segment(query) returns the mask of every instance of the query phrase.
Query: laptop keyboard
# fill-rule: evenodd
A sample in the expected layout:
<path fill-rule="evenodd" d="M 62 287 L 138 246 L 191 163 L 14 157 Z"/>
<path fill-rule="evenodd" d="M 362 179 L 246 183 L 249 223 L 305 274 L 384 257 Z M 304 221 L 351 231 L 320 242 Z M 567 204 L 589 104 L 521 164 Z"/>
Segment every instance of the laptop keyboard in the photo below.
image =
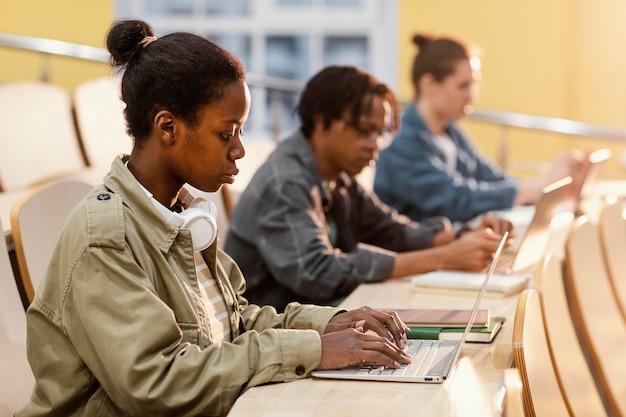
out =
<path fill-rule="evenodd" d="M 433 362 L 437 355 L 441 342 L 440 340 L 424 340 L 408 339 L 405 352 L 412 357 L 412 363 L 408 365 L 402 365 L 402 367 L 397 369 L 391 368 L 387 368 L 379 364 L 366 363 L 356 372 L 360 375 L 403 375 L 408 376 L 425 375 L 432 366 Z"/>

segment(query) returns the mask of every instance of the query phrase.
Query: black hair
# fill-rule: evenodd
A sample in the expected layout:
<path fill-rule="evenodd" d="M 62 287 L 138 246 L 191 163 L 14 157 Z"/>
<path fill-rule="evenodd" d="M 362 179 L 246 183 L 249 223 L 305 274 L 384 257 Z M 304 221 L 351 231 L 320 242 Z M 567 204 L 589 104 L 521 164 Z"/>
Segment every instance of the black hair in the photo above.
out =
<path fill-rule="evenodd" d="M 397 125 L 398 105 L 396 97 L 393 91 L 370 74 L 351 66 L 329 66 L 319 72 L 309 80 L 301 94 L 297 109 L 301 122 L 301 130 L 305 137 L 310 138 L 313 131 L 316 116 L 322 116 L 324 124 L 324 128 L 328 128 L 333 120 L 341 120 L 347 110 L 350 115 L 350 122 L 357 128 L 362 113 L 370 110 L 372 96 L 382 96 L 390 103 L 393 112 L 392 129 L 395 129 Z"/>
<path fill-rule="evenodd" d="M 111 56 L 111 64 L 113 68 L 123 72 L 121 91 L 123 100 L 126 104 L 125 113 L 128 133 L 135 138 L 135 143 L 148 136 L 152 128 L 152 120 L 158 111 L 166 109 L 193 126 L 197 123 L 197 114 L 201 107 L 208 105 L 221 98 L 225 87 L 238 82 L 245 82 L 245 70 L 239 59 L 232 54 L 208 39 L 189 33 L 179 32 L 166 35 L 157 40 L 153 28 L 145 22 L 138 20 L 123 20 L 113 23 L 106 40 L 107 48 Z"/>

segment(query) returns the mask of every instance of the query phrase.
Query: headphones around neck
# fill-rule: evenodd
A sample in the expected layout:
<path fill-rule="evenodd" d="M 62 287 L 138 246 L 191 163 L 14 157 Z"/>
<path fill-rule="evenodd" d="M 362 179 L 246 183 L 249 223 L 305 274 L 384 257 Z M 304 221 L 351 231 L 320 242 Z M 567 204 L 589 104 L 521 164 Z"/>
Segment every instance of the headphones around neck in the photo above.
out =
<path fill-rule="evenodd" d="M 179 193 L 179 199 L 185 209 L 179 213 L 173 211 L 166 207 L 151 196 L 150 199 L 155 207 L 168 223 L 175 227 L 183 229 L 189 229 L 191 233 L 193 249 L 197 252 L 204 250 L 210 246 L 215 240 L 217 236 L 217 209 L 214 203 L 201 197 L 194 197 L 184 186 Z"/>

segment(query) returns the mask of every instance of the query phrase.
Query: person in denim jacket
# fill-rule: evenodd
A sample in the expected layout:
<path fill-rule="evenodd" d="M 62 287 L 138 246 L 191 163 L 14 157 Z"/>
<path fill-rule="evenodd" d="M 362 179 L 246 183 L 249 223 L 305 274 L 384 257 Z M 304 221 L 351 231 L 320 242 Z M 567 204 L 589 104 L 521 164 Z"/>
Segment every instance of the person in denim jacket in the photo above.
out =
<path fill-rule="evenodd" d="M 456 121 L 471 111 L 472 93 L 476 68 L 472 67 L 473 58 L 463 43 L 450 38 L 433 38 L 415 34 L 414 43 L 420 47 L 413 64 L 412 77 L 415 99 L 404 108 L 399 132 L 388 147 L 380 152 L 375 171 L 374 190 L 381 200 L 416 221 L 438 215 L 445 216 L 454 222 L 464 222 L 484 213 L 520 205 L 535 204 L 540 196 L 544 187 L 566 176 L 572 176 L 576 184 L 582 178 L 583 156 L 579 151 L 568 151 L 556 155 L 549 171 L 544 175 L 520 179 L 512 177 L 488 160 L 463 132 Z"/>

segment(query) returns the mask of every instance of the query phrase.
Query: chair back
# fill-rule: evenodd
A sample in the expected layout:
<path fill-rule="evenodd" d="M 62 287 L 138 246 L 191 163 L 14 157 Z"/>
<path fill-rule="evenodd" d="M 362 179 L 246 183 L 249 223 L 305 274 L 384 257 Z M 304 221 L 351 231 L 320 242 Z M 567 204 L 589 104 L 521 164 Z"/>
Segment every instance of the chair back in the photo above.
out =
<path fill-rule="evenodd" d="M 570 412 L 561 391 L 555 371 L 551 360 L 549 348 L 544 328 L 539 297 L 536 290 L 530 289 L 522 292 L 519 298 L 514 321 L 513 336 L 513 350 L 515 363 L 520 372 L 523 388 L 522 387 L 525 414 L 527 417 L 558 416 L 571 416 Z"/>
<path fill-rule="evenodd" d="M 26 347 L 26 324 L 25 311 L 18 290 L 9 258 L 4 236 L 0 240 L 0 374 L 0 417 L 9 417 L 24 406 L 28 401 L 34 385 L 34 378 L 27 360 Z M 0 232 L 2 232 L 2 226 L 0 222 Z"/>
<path fill-rule="evenodd" d="M 626 318 L 626 281 L 623 277 L 623 274 L 626 269 L 626 220 L 624 210 L 624 200 L 615 198 L 608 199 L 599 214 L 599 228 L 602 251 L 610 282 L 619 307 Z"/>
<path fill-rule="evenodd" d="M 68 216 L 79 201 L 83 199 L 93 187 L 88 183 L 71 179 L 63 179 L 43 185 L 34 190 L 13 207 L 11 215 L 12 232 L 18 266 L 22 284 L 29 303 L 33 300 L 35 290 L 44 277 L 53 252 Z"/>
<path fill-rule="evenodd" d="M 504 370 L 504 388 L 505 392 L 502 410 L 502 417 L 524 417 L 523 398 L 523 386 L 518 368 L 508 368 Z"/>
<path fill-rule="evenodd" d="M 85 169 L 85 163 L 76 132 L 69 93 L 60 87 L 41 82 L 28 81 L 8 83 L 0 85 L 0 124 L 3 129 L 0 144 L 0 190 L 7 191 L 29 187 L 57 178 L 77 173 Z"/>
<path fill-rule="evenodd" d="M 563 280 L 562 261 L 556 257 L 548 255 L 544 259 L 535 276 L 535 288 L 538 292 L 541 305 L 542 314 L 552 361 L 556 370 L 557 377 L 566 401 L 572 411 L 573 416 L 607 416 L 601 396 L 596 386 L 595 381 L 577 337 L 570 313 Z"/>
<path fill-rule="evenodd" d="M 79 136 L 89 165 L 100 172 L 107 173 L 114 157 L 122 153 L 130 154 L 133 144 L 132 137 L 127 134 L 124 113 L 125 105 L 121 99 L 120 79 L 112 77 L 103 77 L 83 82 L 75 88 L 73 97 L 76 120 Z"/>
<path fill-rule="evenodd" d="M 608 409 L 618 410 L 618 415 L 626 416 L 626 361 L 624 357 L 626 342 L 626 323 L 617 304 L 604 262 L 597 226 L 590 222 L 586 216 L 581 216 L 575 222 L 568 238 L 565 250 L 565 266 L 564 283 L 569 302 L 571 316 L 579 339 L 589 361 L 592 372 L 595 376 L 600 389 L 604 394 Z"/>

